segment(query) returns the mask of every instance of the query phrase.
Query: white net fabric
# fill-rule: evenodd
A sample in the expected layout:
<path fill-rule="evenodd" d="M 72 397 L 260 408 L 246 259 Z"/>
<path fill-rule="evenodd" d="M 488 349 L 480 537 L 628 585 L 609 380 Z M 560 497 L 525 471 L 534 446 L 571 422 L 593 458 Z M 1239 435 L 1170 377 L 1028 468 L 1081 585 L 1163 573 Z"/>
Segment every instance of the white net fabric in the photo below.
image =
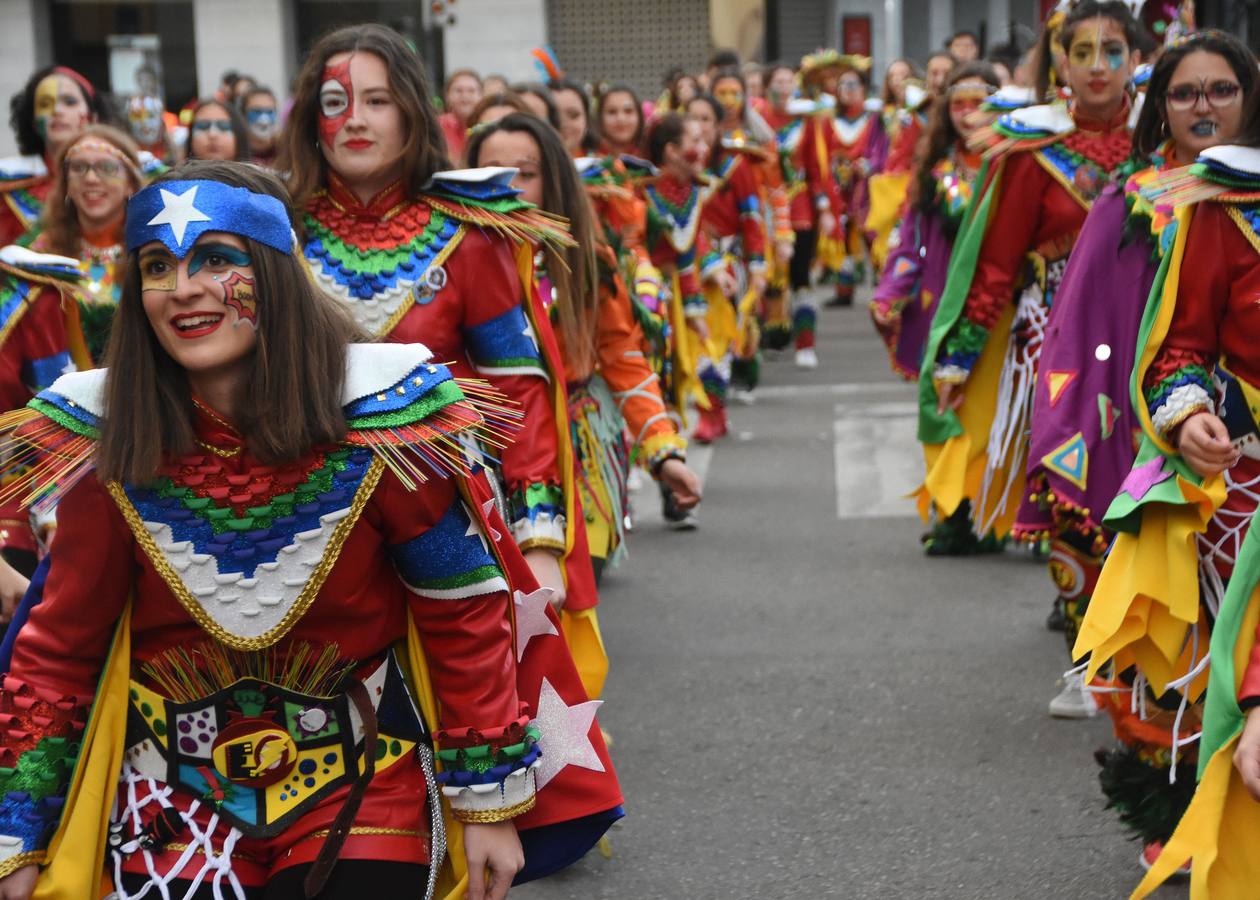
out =
<path fill-rule="evenodd" d="M 215 900 L 246 900 L 245 890 L 232 869 L 232 851 L 242 835 L 240 831 L 222 821 L 217 813 L 212 814 L 202 828 L 194 818 L 201 805 L 200 800 L 193 799 L 184 810 L 171 802 L 173 787 L 137 772 L 129 763 L 124 763 L 111 821 L 110 852 L 117 900 L 140 900 L 144 898 L 160 898 L 164 900 L 190 900 L 197 891 L 207 885 L 211 887 Z M 153 803 L 164 810 L 174 809 L 179 815 L 185 830 L 180 836 L 182 851 L 176 860 L 168 864 L 170 853 L 163 854 L 145 832 L 145 820 L 152 819 Z M 149 881 L 135 893 L 131 893 L 121 884 L 124 859 L 138 854 L 144 860 Z M 189 864 L 200 858 L 201 864 L 187 886 L 173 884 Z M 143 835 L 138 838 L 124 838 L 123 835 Z"/>

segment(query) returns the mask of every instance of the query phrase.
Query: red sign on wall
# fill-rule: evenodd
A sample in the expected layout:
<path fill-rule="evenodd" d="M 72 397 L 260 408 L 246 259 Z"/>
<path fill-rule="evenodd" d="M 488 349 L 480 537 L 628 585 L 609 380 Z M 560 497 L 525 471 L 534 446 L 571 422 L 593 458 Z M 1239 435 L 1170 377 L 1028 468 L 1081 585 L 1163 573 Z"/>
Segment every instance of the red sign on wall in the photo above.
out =
<path fill-rule="evenodd" d="M 847 15 L 842 18 L 842 31 L 840 44 L 842 53 L 872 56 L 872 20 L 870 15 L 861 15 L 851 16 Z"/>

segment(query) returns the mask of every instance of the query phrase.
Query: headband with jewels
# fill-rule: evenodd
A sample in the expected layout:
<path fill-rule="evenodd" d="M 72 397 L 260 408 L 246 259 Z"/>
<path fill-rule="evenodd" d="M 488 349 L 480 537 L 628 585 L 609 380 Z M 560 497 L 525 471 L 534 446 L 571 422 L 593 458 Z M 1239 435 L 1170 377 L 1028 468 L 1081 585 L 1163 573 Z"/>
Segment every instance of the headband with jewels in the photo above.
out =
<path fill-rule="evenodd" d="M 295 239 L 285 204 L 275 197 L 209 180 L 173 180 L 154 184 L 136 193 L 129 201 L 126 220 L 126 238 L 129 251 L 155 240 L 161 241 L 176 258 L 182 259 L 201 235 L 207 232 L 225 232 L 252 239 L 286 254 L 291 254 Z"/>

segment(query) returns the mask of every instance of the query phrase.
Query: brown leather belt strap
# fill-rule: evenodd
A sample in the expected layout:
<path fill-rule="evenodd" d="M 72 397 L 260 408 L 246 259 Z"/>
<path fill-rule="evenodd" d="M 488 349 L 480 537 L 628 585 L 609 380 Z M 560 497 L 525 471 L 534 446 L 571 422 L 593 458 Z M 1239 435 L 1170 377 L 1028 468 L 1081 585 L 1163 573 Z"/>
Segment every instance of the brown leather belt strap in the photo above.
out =
<path fill-rule="evenodd" d="M 362 755 L 362 771 L 350 788 L 342 808 L 336 817 L 304 882 L 304 890 L 307 900 L 314 898 L 322 891 L 338 858 L 340 850 L 349 834 L 367 788 L 374 775 L 378 734 L 378 723 L 373 705 L 366 689 L 361 681 L 353 679 L 346 693 L 361 718 L 364 729 L 364 743 Z"/>

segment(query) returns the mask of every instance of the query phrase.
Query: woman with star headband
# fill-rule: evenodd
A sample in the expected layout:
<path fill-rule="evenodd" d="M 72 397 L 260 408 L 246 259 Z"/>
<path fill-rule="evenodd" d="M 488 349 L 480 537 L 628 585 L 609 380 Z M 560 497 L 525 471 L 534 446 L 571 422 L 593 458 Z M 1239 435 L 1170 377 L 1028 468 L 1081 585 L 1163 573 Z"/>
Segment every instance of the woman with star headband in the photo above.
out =
<path fill-rule="evenodd" d="M 623 555 L 624 521 L 628 510 L 627 479 L 631 452 L 637 454 L 654 478 L 672 492 L 676 506 L 688 510 L 700 502 L 700 483 L 685 463 L 686 442 L 668 415 L 656 375 L 643 355 L 643 334 L 636 323 L 625 283 L 611 248 L 598 239 L 591 206 L 561 137 L 534 117 L 514 113 L 478 132 L 468 146 L 469 165 L 511 166 L 519 170 L 513 182 L 524 199 L 567 220 L 578 245 L 564 250 L 543 247 L 536 269 L 539 295 L 552 321 L 566 367 L 570 415 L 575 435 L 574 454 L 584 474 L 579 482 L 596 573 Z M 633 444 L 624 439 L 628 428 Z"/>
<path fill-rule="evenodd" d="M 946 285 L 931 327 L 920 383 L 919 437 L 925 448 L 927 475 L 919 494 L 920 511 L 926 515 L 933 503 L 942 516 L 953 516 L 965 500 L 971 503 L 975 534 L 1004 538 L 1026 521 L 1025 535 L 1036 536 L 1041 514 L 1024 490 L 1029 431 L 1040 351 L 1054 296 L 1090 205 L 1110 179 L 1123 172 L 1131 151 L 1129 79 L 1138 57 L 1133 47 L 1138 26 L 1124 2 L 1085 0 L 1067 16 L 1059 37 L 1067 52 L 1072 104 L 1027 107 L 1003 116 L 977 134 L 974 143 L 987 149 L 977 189 L 955 248 Z M 1068 615 L 1082 613 L 1100 566 L 1099 548 L 1074 533 L 1054 537 L 1048 569 L 1057 589 L 1056 610 L 1069 605 Z M 1059 715 L 1088 715 L 1094 708 L 1078 680 L 1070 679 L 1055 705 Z M 1075 446 L 1064 446 L 1055 463 L 1069 478 L 1079 478 L 1088 462 Z"/>
<path fill-rule="evenodd" d="M 287 173 L 294 199 L 303 209 L 303 252 L 316 283 L 340 300 L 364 330 L 376 337 L 401 342 L 421 340 L 460 373 L 477 371 L 518 405 L 523 414 L 520 431 L 499 455 L 512 532 L 541 584 L 555 591 L 557 602 L 573 612 L 595 608 L 597 596 L 580 516 L 575 515 L 574 467 L 563 451 L 569 444 L 560 361 L 546 358 L 550 326 L 529 305 L 534 240 L 570 244 L 559 223 L 516 198 L 508 171 L 452 171 L 421 60 L 399 33 L 383 26 L 362 24 L 332 32 L 314 47 L 298 77 L 279 168 Z M 607 665 L 600 651 L 590 665 Z M 588 646 L 600 646 L 592 633 Z"/>
<path fill-rule="evenodd" d="M 506 410 L 483 384 L 458 380 L 418 344 L 362 344 L 354 321 L 305 275 L 283 186 L 262 170 L 230 163 L 193 162 L 133 196 L 127 215 L 128 274 L 110 341 L 109 368 L 66 375 L 3 421 L 6 493 L 58 504 L 62 527 L 29 595 L 0 692 L 7 725 L 0 737 L 0 898 L 95 896 L 103 881 L 122 899 L 158 893 L 200 900 L 360 896 L 366 884 L 387 896 L 503 898 L 511 881 L 537 877 L 585 852 L 620 813 L 620 796 L 593 713 L 543 593 L 535 584 L 497 511 L 485 476 L 471 470 L 467 450 Z"/>
<path fill-rule="evenodd" d="M 7 159 L 0 166 L 0 247 L 12 243 L 34 228 L 43 210 L 46 198 L 52 186 L 55 163 L 67 143 L 91 122 L 108 122 L 107 108 L 94 87 L 84 76 L 64 66 L 49 66 L 34 73 L 23 89 L 11 99 L 11 125 L 22 157 Z"/>

